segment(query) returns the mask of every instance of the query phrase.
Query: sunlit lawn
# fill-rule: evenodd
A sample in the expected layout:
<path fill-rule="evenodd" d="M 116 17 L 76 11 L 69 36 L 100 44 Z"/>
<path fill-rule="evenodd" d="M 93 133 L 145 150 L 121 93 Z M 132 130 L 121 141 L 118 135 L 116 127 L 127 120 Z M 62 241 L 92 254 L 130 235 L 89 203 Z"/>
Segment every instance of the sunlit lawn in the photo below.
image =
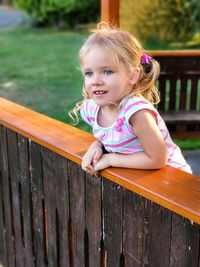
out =
<path fill-rule="evenodd" d="M 4 30 L 0 32 L 0 96 L 45 114 L 49 116 L 67 123 L 73 123 L 66 113 L 81 99 L 82 83 L 82 75 L 79 68 L 78 56 L 78 52 L 83 41 L 87 35 L 70 32 L 60 32 L 49 29 L 37 29 L 21 28 L 23 29 Z"/>
<path fill-rule="evenodd" d="M 74 107 L 74 104 L 82 99 L 81 93 L 82 89 L 82 75 L 79 68 L 78 52 L 87 34 L 73 32 L 57 31 L 49 29 L 16 28 L 18 29 L 0 30 L 0 96 L 47 115 L 56 119 L 72 125 L 73 123 L 67 113 Z M 187 148 L 200 146 L 200 141 L 189 141 L 180 143 L 182 147 L 186 146 Z M 77 127 L 89 131 L 89 127 L 81 121 Z"/>

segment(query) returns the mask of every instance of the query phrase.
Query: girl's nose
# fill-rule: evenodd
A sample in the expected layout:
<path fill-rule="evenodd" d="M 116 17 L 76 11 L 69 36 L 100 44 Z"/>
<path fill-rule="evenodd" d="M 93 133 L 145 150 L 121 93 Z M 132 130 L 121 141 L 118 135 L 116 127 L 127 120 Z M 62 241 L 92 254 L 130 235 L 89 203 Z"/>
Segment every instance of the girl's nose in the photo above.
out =
<path fill-rule="evenodd" d="M 97 85 L 102 85 L 103 83 L 103 81 L 101 75 L 94 75 L 92 81 L 92 85 L 96 86 Z"/>

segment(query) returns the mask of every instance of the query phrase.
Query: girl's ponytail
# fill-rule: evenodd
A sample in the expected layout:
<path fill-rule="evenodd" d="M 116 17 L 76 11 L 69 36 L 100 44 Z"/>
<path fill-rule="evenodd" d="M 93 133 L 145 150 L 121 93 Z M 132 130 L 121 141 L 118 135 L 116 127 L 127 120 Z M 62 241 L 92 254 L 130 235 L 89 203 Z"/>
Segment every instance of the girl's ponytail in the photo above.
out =
<path fill-rule="evenodd" d="M 154 59 L 150 57 L 145 54 L 143 54 L 141 59 L 140 72 L 140 78 L 139 78 L 137 83 L 135 86 L 135 91 L 139 94 L 146 98 L 149 102 L 153 104 L 157 104 L 160 100 L 158 88 L 157 90 L 156 85 L 156 80 L 158 79 L 160 72 L 160 66 L 158 62 Z"/>

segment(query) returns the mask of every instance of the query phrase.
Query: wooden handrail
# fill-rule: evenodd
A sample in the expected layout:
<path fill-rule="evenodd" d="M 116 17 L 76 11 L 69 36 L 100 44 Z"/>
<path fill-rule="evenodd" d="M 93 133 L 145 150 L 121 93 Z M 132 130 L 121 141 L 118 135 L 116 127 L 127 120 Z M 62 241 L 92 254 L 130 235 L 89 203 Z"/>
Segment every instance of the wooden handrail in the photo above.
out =
<path fill-rule="evenodd" d="M 149 199 L 162 206 L 199 224 L 200 224 L 200 181 L 199 177 L 192 175 L 169 166 L 167 166 L 159 170 L 141 170 L 117 168 L 109 168 L 101 172 L 101 175 L 110 180 L 140 195 Z M 94 139 L 92 135 L 76 128 L 50 118 L 2 98 L 0 98 L 0 124 L 10 129 L 67 158 L 79 164 L 81 163 L 81 159 L 88 147 Z"/>

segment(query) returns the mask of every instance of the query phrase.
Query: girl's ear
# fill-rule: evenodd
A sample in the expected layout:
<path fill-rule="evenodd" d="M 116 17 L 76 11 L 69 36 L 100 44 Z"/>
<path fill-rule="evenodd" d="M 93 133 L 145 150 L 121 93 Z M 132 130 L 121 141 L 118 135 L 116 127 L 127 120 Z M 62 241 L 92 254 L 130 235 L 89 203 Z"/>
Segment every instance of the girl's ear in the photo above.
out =
<path fill-rule="evenodd" d="M 131 73 L 130 79 L 130 83 L 131 85 L 135 85 L 137 83 L 140 76 L 140 71 L 139 67 L 138 67 L 134 68 L 134 69 Z"/>

